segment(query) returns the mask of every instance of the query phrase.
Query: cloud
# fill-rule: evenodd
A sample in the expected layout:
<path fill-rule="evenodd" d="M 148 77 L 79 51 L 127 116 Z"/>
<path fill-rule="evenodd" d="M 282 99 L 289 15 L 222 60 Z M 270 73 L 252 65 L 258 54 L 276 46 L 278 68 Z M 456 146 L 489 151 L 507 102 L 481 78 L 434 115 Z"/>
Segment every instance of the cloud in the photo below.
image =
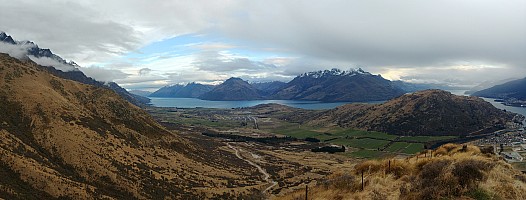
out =
<path fill-rule="evenodd" d="M 55 69 L 60 70 L 65 72 L 78 70 L 77 68 L 71 65 L 57 61 L 57 60 L 47 57 L 37 57 L 30 55 L 28 55 L 28 51 L 32 48 L 36 47 L 36 45 L 32 43 L 24 43 L 24 42 L 17 44 L 13 44 L 2 42 L 0 42 L 0 53 L 6 53 L 13 57 L 20 59 L 28 58 L 34 62 L 42 66 L 54 67 Z"/>
<path fill-rule="evenodd" d="M 482 64 L 470 63 L 469 65 L 464 63 L 465 64 L 450 64 L 443 66 L 414 67 L 402 68 L 386 68 L 380 71 L 382 76 L 393 80 L 401 80 L 416 83 L 432 83 L 445 84 L 453 86 L 473 87 L 487 80 L 501 80 L 513 78 L 521 78 L 525 76 L 526 72 L 526 68 L 515 68 L 504 65 L 491 65 L 487 66 Z"/>
<path fill-rule="evenodd" d="M 2 7 L 2 12 L 0 12 L 0 29 L 18 38 L 30 39 L 42 47 L 51 49 L 57 54 L 67 60 L 74 60 L 79 63 L 86 65 L 102 61 L 104 59 L 130 51 L 136 48 L 141 44 L 140 33 L 133 28 L 122 24 L 112 20 L 99 11 L 92 7 L 87 7 L 75 1 L 30 1 L 24 0 L 15 2 L 0 0 Z"/>
<path fill-rule="evenodd" d="M 263 71 L 267 71 L 278 68 L 274 65 L 261 62 L 253 61 L 247 58 L 241 57 L 236 56 L 225 52 L 211 51 L 206 51 L 199 54 L 197 60 L 192 64 L 200 70 L 212 72 L 246 72 Z"/>
<path fill-rule="evenodd" d="M 130 74 L 125 73 L 120 70 L 103 68 L 101 67 L 93 66 L 91 67 L 84 67 L 80 68 L 81 71 L 89 77 L 90 77 L 98 81 L 107 82 L 112 82 L 118 79 L 123 79 L 127 78 Z"/>
<path fill-rule="evenodd" d="M 193 71 L 176 72 L 170 73 L 166 73 L 166 74 L 171 83 L 182 83 L 197 82 L 218 83 L 231 77 L 229 75 L 213 73 L 214 72 L 203 71 L 199 71 L 195 70 Z"/>
<path fill-rule="evenodd" d="M 71 65 L 59 62 L 57 60 L 47 57 L 39 57 L 31 56 L 30 54 L 29 58 L 34 62 L 42 66 L 46 66 L 55 68 L 56 69 L 65 72 L 72 71 L 76 71 L 80 70 Z"/>
<path fill-rule="evenodd" d="M 178 48 L 173 55 L 160 54 L 133 66 L 118 68 L 131 75 L 146 66 L 165 78 L 174 77 L 179 80 L 200 80 L 197 70 L 206 75 L 201 80 L 214 80 L 232 76 L 263 77 L 268 76 L 290 77 L 302 72 L 337 67 L 345 69 L 360 65 L 374 73 L 399 73 L 401 78 L 435 81 L 460 81 L 466 83 L 496 79 L 522 73 L 526 65 L 526 1 L 518 0 L 501 1 L 491 0 L 400 1 L 378 0 L 365 1 L 348 0 L 306 1 L 301 0 L 235 1 L 152 1 L 132 0 L 122 1 L 82 0 L 76 1 L 54 0 L 46 1 L 26 0 L 14 1 L 0 0 L 2 7 L 0 14 L 0 29 L 20 38 L 33 40 L 41 46 L 52 50 L 64 58 L 88 66 L 95 63 L 109 63 L 123 54 L 132 52 L 149 58 L 149 49 L 140 49 L 150 44 L 186 34 L 202 35 L 204 41 L 209 34 L 221 36 L 205 42 L 196 37 Z M 504 70 L 486 68 L 479 70 L 476 66 L 502 66 Z M 454 68 L 460 63 L 469 63 L 470 67 Z M 235 52 L 240 49 L 253 51 Z M 163 66 L 151 65 L 157 62 Z M 432 75 L 436 70 L 440 75 Z M 185 50 L 192 51 L 190 56 Z"/>
<path fill-rule="evenodd" d="M 138 73 L 139 76 L 144 76 L 149 75 L 152 70 L 149 68 L 143 68 L 139 70 Z"/>
<path fill-rule="evenodd" d="M 21 59 L 27 56 L 28 49 L 34 47 L 34 44 L 28 44 L 14 45 L 9 43 L 1 42 L 0 43 L 0 53 L 6 53 L 13 57 L 20 59 Z"/>

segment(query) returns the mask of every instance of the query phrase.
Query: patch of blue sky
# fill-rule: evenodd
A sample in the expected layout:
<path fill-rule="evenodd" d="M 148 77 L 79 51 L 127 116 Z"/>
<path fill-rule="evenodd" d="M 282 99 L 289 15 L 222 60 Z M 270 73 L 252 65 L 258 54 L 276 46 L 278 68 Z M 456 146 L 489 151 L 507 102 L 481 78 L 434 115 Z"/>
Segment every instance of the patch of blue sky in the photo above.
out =
<path fill-rule="evenodd" d="M 196 34 L 187 34 L 152 43 L 141 48 L 136 51 L 133 51 L 125 55 L 124 58 L 138 58 L 151 57 L 157 55 L 185 55 L 192 54 L 198 52 L 198 49 L 188 47 L 192 45 L 202 43 L 206 39 L 205 36 Z"/>
<path fill-rule="evenodd" d="M 146 65 L 152 62 L 170 58 L 181 57 L 198 54 L 201 52 L 209 50 L 225 52 L 226 53 L 236 57 L 243 57 L 255 61 L 263 61 L 269 58 L 284 57 L 291 57 L 295 56 L 279 49 L 266 47 L 242 41 L 236 40 L 221 36 L 220 34 L 212 33 L 201 34 L 199 33 L 195 33 L 191 34 L 187 34 L 174 37 L 151 43 L 135 51 L 130 52 L 113 61 L 114 62 L 132 62 L 137 65 Z M 221 45 L 225 47 L 224 49 L 206 49 L 205 46 L 215 44 L 220 47 Z M 111 63 L 99 63 L 103 66 Z"/>
<path fill-rule="evenodd" d="M 284 57 L 291 57 L 295 56 L 287 53 L 273 51 L 269 51 L 264 49 L 246 48 L 234 48 L 228 50 L 229 53 L 237 56 L 244 57 L 248 58 L 254 61 L 263 61 L 269 58 Z"/>

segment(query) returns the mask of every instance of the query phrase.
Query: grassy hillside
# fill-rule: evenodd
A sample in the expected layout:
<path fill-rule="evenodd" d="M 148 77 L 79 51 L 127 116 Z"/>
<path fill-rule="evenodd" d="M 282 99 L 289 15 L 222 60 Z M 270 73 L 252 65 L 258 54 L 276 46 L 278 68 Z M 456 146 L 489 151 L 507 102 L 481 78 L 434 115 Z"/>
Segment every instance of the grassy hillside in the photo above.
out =
<path fill-rule="evenodd" d="M 319 125 L 336 124 L 343 127 L 348 127 L 366 130 L 384 132 L 392 134 L 410 136 L 431 135 L 435 136 L 452 135 L 458 136 L 488 132 L 504 128 L 507 122 L 511 122 L 515 114 L 503 111 L 494 107 L 488 102 L 476 97 L 457 96 L 445 91 L 437 90 L 428 90 L 407 94 L 384 103 L 374 105 L 368 104 L 348 104 L 328 111 L 310 120 L 308 123 L 314 125 Z"/>
<path fill-rule="evenodd" d="M 526 176 L 508 164 L 498 158 L 488 150 L 481 151 L 478 147 L 448 144 L 442 146 L 436 150 L 424 152 L 416 156 L 405 159 L 371 160 L 357 164 L 352 171 L 344 171 L 334 174 L 329 178 L 316 184 L 312 183 L 308 195 L 309 199 L 446 199 L 526 199 Z M 305 199 L 305 190 L 300 190 L 285 196 L 275 199 Z M 362 191 L 362 172 L 364 179 L 364 187 Z"/>
<path fill-rule="evenodd" d="M 0 176 L 0 197 L 11 199 L 69 198 L 92 199 L 158 199 L 166 197 L 180 199 L 212 197 L 210 192 L 219 195 L 228 190 L 230 195 L 234 195 L 230 188 L 257 185 L 260 180 L 256 172 L 250 170 L 251 166 L 237 159 L 220 145 L 212 143 L 203 145 L 190 142 L 182 138 L 176 133 L 167 130 L 156 122 L 144 111 L 121 98 L 113 91 L 60 78 L 49 73 L 44 68 L 29 61 L 21 61 L 0 53 Z M 205 192 L 195 189 L 213 187 L 215 191 Z M 247 187 L 244 191 L 252 190 Z"/>

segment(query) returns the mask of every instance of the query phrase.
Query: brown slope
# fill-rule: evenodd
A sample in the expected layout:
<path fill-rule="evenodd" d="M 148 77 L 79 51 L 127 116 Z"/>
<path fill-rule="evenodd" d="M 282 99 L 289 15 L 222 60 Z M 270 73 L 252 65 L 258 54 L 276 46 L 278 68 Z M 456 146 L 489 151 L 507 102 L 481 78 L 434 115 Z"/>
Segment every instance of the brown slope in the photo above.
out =
<path fill-rule="evenodd" d="M 213 176 L 217 179 L 240 179 L 251 176 L 249 170 L 223 163 L 219 166 L 214 166 L 189 158 L 186 152 L 198 151 L 193 144 L 166 130 L 158 124 L 145 112 L 121 98 L 113 91 L 59 78 L 47 72 L 32 62 L 23 62 L 0 53 L 0 175 L 11 174 L 0 182 L 0 198 L 40 199 L 50 197 L 72 197 L 84 199 L 114 198 L 123 199 L 197 198 L 194 188 L 210 186 Z M 214 186 L 226 188 L 224 181 Z M 210 176 L 204 178 L 205 173 Z"/>
<path fill-rule="evenodd" d="M 466 145 L 446 144 L 433 151 L 427 151 L 415 156 L 402 159 L 391 158 L 380 160 L 369 160 L 355 165 L 354 169 L 341 173 L 337 173 L 313 187 L 309 187 L 308 199 L 388 199 L 419 200 L 424 199 L 428 200 L 451 199 L 526 199 L 526 177 L 523 173 L 493 154 L 493 149 L 480 149 L 475 146 Z M 305 198 L 305 189 L 275 199 L 288 200 Z"/>
<path fill-rule="evenodd" d="M 508 113 L 496 108 L 489 103 L 477 97 L 458 96 L 442 90 L 427 90 L 409 94 L 407 94 L 382 104 L 375 105 L 359 104 L 349 104 L 328 111 L 310 122 L 315 124 L 328 123 L 334 123 L 340 126 L 379 131 L 401 135 L 464 135 L 482 130 L 488 130 L 502 128 L 505 124 L 513 119 L 514 114 Z"/>

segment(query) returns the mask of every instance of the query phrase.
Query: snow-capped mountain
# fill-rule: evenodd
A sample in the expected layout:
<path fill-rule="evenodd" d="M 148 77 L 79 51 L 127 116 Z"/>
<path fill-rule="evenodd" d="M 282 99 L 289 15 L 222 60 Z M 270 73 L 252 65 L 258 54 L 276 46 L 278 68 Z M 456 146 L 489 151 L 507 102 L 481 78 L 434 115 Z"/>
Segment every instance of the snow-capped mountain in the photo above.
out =
<path fill-rule="evenodd" d="M 346 71 L 335 69 L 311 72 L 304 73 L 298 76 L 288 83 L 284 88 L 272 95 L 273 99 L 311 100 L 332 102 L 335 101 L 367 101 L 388 100 L 406 93 L 404 91 L 379 75 L 374 75 L 359 68 Z"/>
<path fill-rule="evenodd" d="M 346 76 L 365 75 L 373 75 L 370 73 L 365 71 L 360 68 L 353 69 L 347 70 L 342 70 L 335 68 L 334 68 L 330 70 L 322 70 L 311 72 L 304 73 L 298 76 L 300 77 L 304 77 L 319 78 L 331 76 Z"/>

